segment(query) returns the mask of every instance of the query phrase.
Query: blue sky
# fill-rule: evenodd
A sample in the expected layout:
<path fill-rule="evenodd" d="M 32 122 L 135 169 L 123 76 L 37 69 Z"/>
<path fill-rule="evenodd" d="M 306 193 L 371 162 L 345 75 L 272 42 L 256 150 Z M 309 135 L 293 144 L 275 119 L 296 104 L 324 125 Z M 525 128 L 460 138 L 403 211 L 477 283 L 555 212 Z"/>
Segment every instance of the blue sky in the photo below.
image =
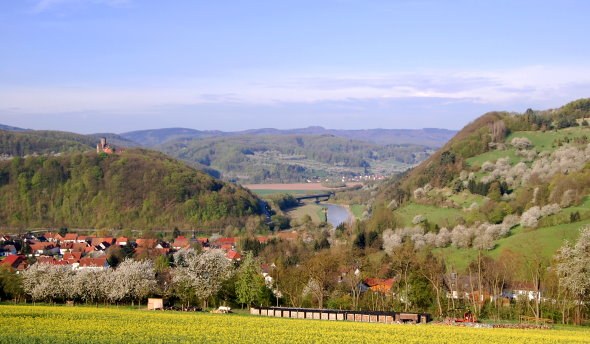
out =
<path fill-rule="evenodd" d="M 533 1 L 327 0 L 217 1 L 183 0 L 1 0 L 0 4 L 0 123 L 36 129 L 56 129 L 80 132 L 116 132 L 163 127 L 233 130 L 266 127 L 289 128 L 319 125 L 331 128 L 411 128 L 434 127 L 458 129 L 485 112 L 495 110 L 520 111 L 556 107 L 574 99 L 590 96 L 590 46 L 588 42 L 590 1 Z"/>

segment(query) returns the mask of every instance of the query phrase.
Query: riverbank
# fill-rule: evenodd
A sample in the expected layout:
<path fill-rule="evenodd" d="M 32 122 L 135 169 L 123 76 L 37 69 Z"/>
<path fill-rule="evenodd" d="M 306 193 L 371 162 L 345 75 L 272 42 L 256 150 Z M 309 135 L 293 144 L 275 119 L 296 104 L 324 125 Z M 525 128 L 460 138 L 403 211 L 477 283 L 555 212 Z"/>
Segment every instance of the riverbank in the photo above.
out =
<path fill-rule="evenodd" d="M 344 222 L 355 222 L 355 217 L 351 210 L 349 205 L 342 204 L 322 203 L 318 204 L 314 203 L 305 203 L 286 212 L 286 215 L 300 223 L 307 214 L 310 217 L 313 223 L 319 224 L 325 221 L 322 208 L 328 208 L 328 222 L 333 228 Z"/>

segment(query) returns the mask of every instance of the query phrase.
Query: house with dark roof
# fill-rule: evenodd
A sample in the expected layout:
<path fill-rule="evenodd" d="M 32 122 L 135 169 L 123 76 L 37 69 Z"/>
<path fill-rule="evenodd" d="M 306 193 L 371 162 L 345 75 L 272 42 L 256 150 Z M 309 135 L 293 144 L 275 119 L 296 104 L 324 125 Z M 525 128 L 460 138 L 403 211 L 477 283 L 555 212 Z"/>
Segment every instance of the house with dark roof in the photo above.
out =
<path fill-rule="evenodd" d="M 6 256 L 13 255 L 17 254 L 17 250 L 15 246 L 11 244 L 7 244 L 7 245 L 2 246 L 0 250 L 0 256 Z"/>

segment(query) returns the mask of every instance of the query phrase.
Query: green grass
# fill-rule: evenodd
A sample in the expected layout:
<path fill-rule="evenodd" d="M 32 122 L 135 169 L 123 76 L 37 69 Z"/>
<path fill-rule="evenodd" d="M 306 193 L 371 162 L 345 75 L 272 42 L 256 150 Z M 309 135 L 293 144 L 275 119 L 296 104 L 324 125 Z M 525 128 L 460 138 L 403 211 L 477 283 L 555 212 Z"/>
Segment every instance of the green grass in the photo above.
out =
<path fill-rule="evenodd" d="M 358 204 L 354 204 L 350 206 L 350 209 L 354 216 L 358 219 L 362 218 L 362 214 L 363 214 L 365 210 L 365 206 L 363 205 Z"/>
<path fill-rule="evenodd" d="M 483 196 L 475 194 L 471 194 L 471 193 L 467 191 L 464 191 L 458 194 L 453 194 L 448 198 L 458 205 L 463 208 L 467 208 L 470 207 L 472 203 L 475 203 L 481 206 L 484 202 L 486 198 Z"/>
<path fill-rule="evenodd" d="M 443 259 L 447 267 L 450 271 L 461 272 L 466 271 L 469 265 L 477 256 L 477 251 L 472 249 L 460 249 L 450 246 L 449 247 L 433 249 L 433 253 L 439 257 Z"/>
<path fill-rule="evenodd" d="M 563 244 L 566 239 L 571 242 L 576 240 L 579 234 L 579 229 L 586 225 L 590 224 L 590 220 L 585 220 L 579 222 L 535 229 L 524 229 L 519 226 L 513 229 L 511 235 L 497 241 L 498 245 L 495 249 L 489 252 L 491 257 L 496 258 L 505 250 L 510 250 L 514 252 L 528 255 L 540 253 L 544 257 L 550 259 Z"/>
<path fill-rule="evenodd" d="M 566 137 L 572 138 L 590 134 L 588 128 L 578 127 L 574 128 L 567 128 L 555 131 L 548 131 L 544 132 L 538 131 L 534 131 L 516 132 L 508 136 L 506 142 L 508 143 L 515 137 L 525 137 L 530 140 L 538 151 L 553 151 L 558 147 L 553 147 L 553 144 L 556 139 L 563 139 Z"/>
<path fill-rule="evenodd" d="M 493 162 L 501 158 L 508 157 L 511 165 L 513 165 L 521 161 L 521 157 L 516 156 L 514 149 L 510 148 L 505 150 L 495 150 L 484 153 L 474 157 L 468 158 L 466 161 L 469 166 L 481 166 L 484 162 L 488 161 Z"/>
<path fill-rule="evenodd" d="M 258 190 L 252 190 L 252 192 L 259 196 L 263 196 L 261 197 L 268 196 L 278 194 L 283 194 L 302 195 L 318 193 L 321 193 L 321 191 L 305 190 L 274 190 L 264 189 L 260 189 Z"/>
<path fill-rule="evenodd" d="M 291 219 L 294 219 L 300 222 L 305 215 L 309 215 L 314 223 L 318 224 L 324 221 L 325 216 L 321 210 L 322 207 L 314 203 L 306 203 L 306 204 L 294 208 L 288 211 L 287 214 Z"/>
<path fill-rule="evenodd" d="M 441 227 L 453 227 L 459 221 L 457 220 L 465 215 L 460 209 L 450 208 L 440 208 L 435 206 L 418 204 L 412 203 L 408 203 L 395 211 L 395 213 L 402 222 L 404 226 L 413 226 L 412 221 L 416 215 L 424 215 L 429 222 L 433 224 L 437 224 Z"/>
<path fill-rule="evenodd" d="M 500 158 L 508 157 L 511 164 L 513 165 L 521 161 L 521 157 L 516 156 L 515 149 L 509 148 L 511 140 L 516 137 L 524 137 L 529 139 L 533 144 L 535 149 L 539 152 L 546 151 L 551 152 L 555 151 L 558 147 L 554 146 L 554 142 L 558 139 L 563 139 L 567 137 L 571 139 L 585 135 L 589 135 L 590 131 L 586 128 L 579 127 L 577 128 L 568 128 L 555 131 L 548 131 L 544 132 L 538 131 L 523 131 L 512 133 L 507 137 L 505 142 L 507 145 L 508 149 L 504 150 L 493 150 L 468 159 L 466 161 L 469 166 L 480 166 L 487 161 L 494 162 Z"/>
<path fill-rule="evenodd" d="M 497 241 L 497 246 L 492 250 L 483 252 L 484 254 L 493 258 L 498 258 L 504 251 L 509 250 L 515 253 L 530 256 L 540 253 L 542 257 L 550 260 L 564 243 L 565 240 L 572 242 L 576 240 L 579 234 L 579 229 L 590 224 L 590 219 L 574 223 L 534 229 L 524 229 L 519 226 L 512 229 L 510 236 L 501 239 Z M 453 247 L 445 247 L 447 248 L 434 249 L 433 252 L 444 259 L 448 267 L 460 272 L 465 271 L 470 263 L 477 257 L 477 251 L 472 249 L 460 249 Z"/>

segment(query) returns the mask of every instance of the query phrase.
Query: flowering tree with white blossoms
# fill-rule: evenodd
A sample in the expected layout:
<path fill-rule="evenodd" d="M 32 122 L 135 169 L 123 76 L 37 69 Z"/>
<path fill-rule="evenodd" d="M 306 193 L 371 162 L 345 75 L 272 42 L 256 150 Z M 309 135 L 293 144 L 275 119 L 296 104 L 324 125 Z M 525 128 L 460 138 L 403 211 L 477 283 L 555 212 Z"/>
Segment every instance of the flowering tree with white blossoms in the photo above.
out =
<path fill-rule="evenodd" d="M 217 250 L 209 250 L 197 255 L 187 257 L 186 266 L 180 266 L 175 269 L 173 276 L 173 282 L 177 285 L 183 284 L 184 288 L 189 288 L 199 300 L 203 301 L 203 307 L 207 307 L 208 299 L 219 291 L 224 281 L 231 277 L 234 271 L 232 262 L 227 259 L 223 251 Z"/>
<path fill-rule="evenodd" d="M 151 260 L 138 261 L 130 259 L 126 259 L 120 264 L 111 276 L 111 286 L 110 298 L 117 302 L 126 299 L 131 299 L 133 303 L 136 299 L 140 303 L 143 298 L 147 297 L 150 293 L 154 292 L 157 285 L 153 264 Z"/>
<path fill-rule="evenodd" d="M 581 320 L 581 310 L 582 304 L 590 300 L 590 227 L 588 226 L 580 230 L 580 236 L 574 245 L 568 242 L 563 245 L 556 256 L 557 263 L 556 270 L 559 277 L 559 285 L 564 288 L 576 299 L 577 308 L 575 321 L 579 324 Z"/>

